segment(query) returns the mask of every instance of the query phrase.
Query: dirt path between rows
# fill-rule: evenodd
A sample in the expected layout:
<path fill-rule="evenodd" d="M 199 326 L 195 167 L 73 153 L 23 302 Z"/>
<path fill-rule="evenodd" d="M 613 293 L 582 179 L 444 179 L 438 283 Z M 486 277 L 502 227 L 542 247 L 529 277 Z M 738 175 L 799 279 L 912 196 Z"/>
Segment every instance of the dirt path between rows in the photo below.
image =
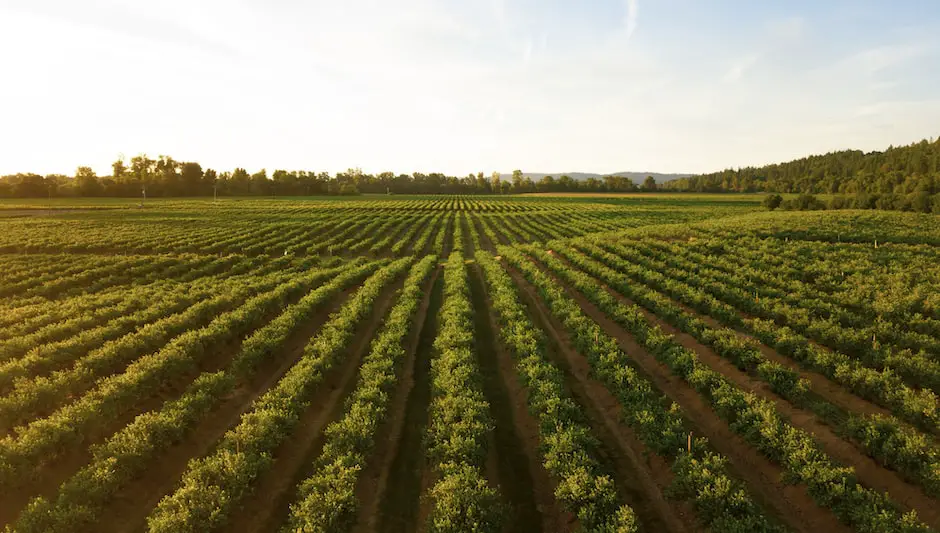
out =
<path fill-rule="evenodd" d="M 694 513 L 689 506 L 665 500 L 662 492 L 671 483 L 672 475 L 668 464 L 646 448 L 629 427 L 621 422 L 621 408 L 615 397 L 600 383 L 591 377 L 590 363 L 573 348 L 572 342 L 563 325 L 554 319 L 535 289 L 514 269 L 507 267 L 535 324 L 546 333 L 549 339 L 549 354 L 554 363 L 563 370 L 569 392 L 583 408 L 592 431 L 602 444 L 598 450 L 601 461 L 614 471 L 618 490 L 637 515 L 647 531 L 661 531 L 680 532 L 696 530 Z"/>
<path fill-rule="evenodd" d="M 728 459 L 736 475 L 746 482 L 753 497 L 792 529 L 803 532 L 850 532 L 832 513 L 819 507 L 807 493 L 805 486 L 796 486 L 782 483 L 783 470 L 763 456 L 760 452 L 731 431 L 726 422 L 716 415 L 703 398 L 682 379 L 672 374 L 669 368 L 660 363 L 640 346 L 632 336 L 578 292 L 559 280 L 555 280 L 578 304 L 587 316 L 599 324 L 605 332 L 617 341 L 623 351 L 637 363 L 638 368 L 652 383 L 657 389 L 679 405 L 685 417 L 693 425 L 696 434 L 706 436 L 714 449 Z"/>
<path fill-rule="evenodd" d="M 511 512 L 506 525 L 506 531 L 557 532 L 572 530 L 573 515 L 562 512 L 554 497 L 555 485 L 542 465 L 539 443 L 538 423 L 528 411 L 526 390 L 519 383 L 512 358 L 497 337 L 498 327 L 485 287 L 482 271 L 475 262 L 470 268 L 470 284 L 476 327 L 476 346 L 486 396 L 496 425 L 491 437 L 489 452 L 502 495 L 509 501 Z"/>
<path fill-rule="evenodd" d="M 237 508 L 221 531 L 243 533 L 278 531 L 289 515 L 289 506 L 297 496 L 296 486 L 312 473 L 314 461 L 319 455 L 325 442 L 324 431 L 329 424 L 341 418 L 344 412 L 344 402 L 355 389 L 362 360 L 369 352 L 372 340 L 378 333 L 404 282 L 402 275 L 396 282 L 384 289 L 373 305 L 372 313 L 366 322 L 356 327 L 357 334 L 351 344 L 345 351 L 345 356 L 340 364 L 329 371 L 305 411 L 295 425 L 292 434 L 273 452 L 274 462 L 271 468 L 254 481 L 251 493 Z"/>
<path fill-rule="evenodd" d="M 396 386 L 390 397 L 384 421 L 375 437 L 375 446 L 371 453 L 371 459 L 360 475 L 356 490 L 356 499 L 360 505 L 354 532 L 376 531 L 383 497 L 389 489 L 389 480 L 394 459 L 400 452 L 399 444 L 405 428 L 407 406 L 409 395 L 415 384 L 415 370 L 417 357 L 425 336 L 425 327 L 433 329 L 433 317 L 428 317 L 432 309 L 434 290 L 441 272 L 441 267 L 437 267 L 426 284 L 424 296 L 412 323 L 412 329 L 405 343 L 405 358 L 398 363 L 398 378 Z"/>
<path fill-rule="evenodd" d="M 933 527 L 940 525 L 940 502 L 930 497 L 918 486 L 908 483 L 895 471 L 880 465 L 852 442 L 839 436 L 830 424 L 813 413 L 792 404 L 772 391 L 769 384 L 740 370 L 732 363 L 707 346 L 612 289 L 607 287 L 608 292 L 623 304 L 637 307 L 649 323 L 672 335 L 675 341 L 698 355 L 700 361 L 713 370 L 720 373 L 741 389 L 755 394 L 773 403 L 779 413 L 795 427 L 810 433 L 823 450 L 836 461 L 854 468 L 859 481 L 871 488 L 887 493 L 906 510 L 916 510 L 921 519 Z M 708 316 L 708 325 L 720 329 L 724 327 Z M 693 316 L 699 316 L 690 311 Z"/>
<path fill-rule="evenodd" d="M 152 460 L 161 467 L 148 469 L 144 474 L 122 489 L 102 512 L 97 531 L 118 531 L 141 530 L 145 527 L 146 518 L 162 497 L 175 490 L 191 459 L 206 456 L 228 430 L 239 422 L 241 415 L 250 409 L 252 402 L 272 386 L 299 360 L 308 341 L 355 290 L 350 288 L 343 291 L 318 312 L 298 331 L 290 336 L 282 349 L 262 363 L 250 381 L 239 386 L 192 431 L 181 441 Z"/>
<path fill-rule="evenodd" d="M 420 502 L 423 491 L 423 481 L 428 475 L 430 469 L 425 457 L 425 444 L 424 435 L 428 420 L 428 407 L 431 395 L 430 364 L 433 353 L 433 345 L 438 329 L 438 315 L 443 299 L 443 279 L 438 275 L 431 288 L 428 308 L 411 364 L 403 377 L 399 394 L 393 406 L 393 411 L 402 411 L 402 421 L 397 432 L 392 431 L 386 439 L 390 457 L 381 459 L 384 463 L 377 483 L 375 502 L 371 510 L 364 509 L 354 530 L 358 532 L 380 532 L 395 533 L 406 531 L 416 531 L 420 522 Z"/>
<path fill-rule="evenodd" d="M 150 393 L 147 397 L 136 402 L 127 404 L 127 410 L 83 431 L 83 438 L 80 445 L 71 447 L 57 456 L 47 459 L 39 468 L 36 475 L 10 497 L 4 496 L 4 505 L 0 506 L 0 524 L 13 522 L 32 497 L 40 496 L 54 500 L 61 484 L 71 477 L 92 460 L 90 447 L 105 441 L 130 423 L 140 414 L 160 409 L 166 401 L 177 398 L 202 372 L 214 372 L 226 367 L 235 353 L 240 350 L 242 341 L 256 329 L 263 327 L 278 315 L 278 310 L 260 319 L 252 330 L 241 336 L 216 345 L 196 363 L 195 369 L 175 375 L 171 382 L 166 382 L 157 390 Z M 288 303 L 295 303 L 303 295 L 298 295 Z"/>
<path fill-rule="evenodd" d="M 741 339 L 751 342 L 768 359 L 790 368 L 812 384 L 813 392 L 819 395 L 831 403 L 847 411 L 867 415 L 877 414 L 887 416 L 892 415 L 889 410 L 858 396 L 822 374 L 805 368 L 800 362 L 778 352 L 772 347 L 765 345 L 758 339 L 747 333 L 725 324 L 710 315 L 702 313 L 677 300 L 640 280 L 630 277 L 633 281 L 643 284 L 660 295 L 671 303 L 679 307 L 686 313 L 700 319 L 711 327 L 716 329 L 727 328 L 733 330 Z M 641 305 L 637 304 L 648 320 L 655 316 L 647 309 Z M 621 299 L 629 301 L 626 297 L 607 286 L 608 292 Z M 749 315 L 739 311 L 740 315 L 744 318 L 754 318 Z M 810 340 L 820 349 L 830 351 L 830 350 Z M 578 270 L 562 257 L 558 258 Z"/>
<path fill-rule="evenodd" d="M 471 224 L 473 224 L 476 229 L 479 236 L 481 245 L 484 250 L 494 254 L 497 252 L 494 244 L 490 238 L 483 230 L 482 221 L 477 218 L 480 215 L 467 214 Z"/>

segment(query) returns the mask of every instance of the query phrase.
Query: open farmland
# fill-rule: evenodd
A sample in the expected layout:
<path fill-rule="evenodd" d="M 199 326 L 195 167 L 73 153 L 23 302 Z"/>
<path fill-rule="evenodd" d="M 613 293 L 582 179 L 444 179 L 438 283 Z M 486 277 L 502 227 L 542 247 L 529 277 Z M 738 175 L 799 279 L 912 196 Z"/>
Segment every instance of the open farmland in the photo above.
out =
<path fill-rule="evenodd" d="M 462 196 L 160 201 L 96 200 L 10 201 L 0 207 L 0 525 L 21 532 L 509 531 L 690 531 L 913 532 L 940 530 L 940 216 L 912 213 L 859 211 L 770 213 L 761 209 L 758 196 L 602 195 L 591 197 Z"/>

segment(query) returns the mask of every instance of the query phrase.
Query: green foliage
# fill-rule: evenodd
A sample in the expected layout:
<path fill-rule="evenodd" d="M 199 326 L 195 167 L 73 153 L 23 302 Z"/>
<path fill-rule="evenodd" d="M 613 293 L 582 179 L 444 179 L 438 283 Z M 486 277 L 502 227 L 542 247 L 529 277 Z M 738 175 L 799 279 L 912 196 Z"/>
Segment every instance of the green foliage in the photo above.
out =
<path fill-rule="evenodd" d="M 730 428 L 783 468 L 788 479 L 793 482 L 807 484 L 810 494 L 819 505 L 830 508 L 838 518 L 848 525 L 870 531 L 929 531 L 928 527 L 917 520 L 915 515 L 902 515 L 885 495 L 859 485 L 851 469 L 836 464 L 816 444 L 810 435 L 789 425 L 776 411 L 772 403 L 740 390 L 726 378 L 699 361 L 697 354 L 676 344 L 667 336 L 656 332 L 659 328 L 639 321 L 618 320 L 657 358 L 710 402 L 716 414 L 727 421 Z M 607 311 L 604 301 L 596 296 L 602 293 L 596 282 L 587 278 L 584 283 L 593 285 L 593 289 L 584 291 L 589 298 L 594 296 L 598 305 L 615 318 L 635 316 L 635 311 Z M 567 259 L 581 265 L 588 265 L 583 256 L 566 252 L 566 248 L 561 248 Z M 602 253 L 597 247 L 581 244 L 581 248 L 595 250 L 598 256 L 616 262 L 616 255 Z M 609 282 L 618 275 L 609 268 L 593 267 L 594 272 L 608 272 L 603 278 Z M 624 290 L 632 284 L 622 281 L 615 284 L 618 290 Z M 550 289 L 546 282 L 539 286 L 543 294 Z M 538 273 L 533 270 L 532 277 L 537 278 Z M 617 301 L 614 306 L 623 307 Z"/>
<path fill-rule="evenodd" d="M 294 331 L 331 297 L 376 268 L 378 263 L 356 265 L 327 282 L 337 271 L 320 271 L 292 281 L 288 286 L 279 286 L 273 293 L 279 297 L 273 300 L 269 294 L 251 300 L 257 305 L 284 304 L 285 288 L 290 287 L 291 292 L 306 290 L 317 284 L 323 284 L 284 310 L 282 314 L 247 337 L 227 370 L 202 375 L 178 398 L 168 402 L 159 410 L 140 415 L 130 424 L 103 443 L 92 448 L 93 461 L 63 483 L 58 497 L 53 502 L 42 497 L 33 499 L 15 523 L 17 531 L 71 531 L 79 524 L 93 524 L 101 507 L 128 482 L 148 466 L 156 455 L 176 442 L 240 383 L 250 378 L 256 365 L 278 347 Z"/>
<path fill-rule="evenodd" d="M 270 467 L 272 450 L 287 438 L 326 372 L 334 366 L 358 326 L 369 314 L 383 287 L 409 266 L 413 259 L 408 257 L 396 261 L 373 274 L 344 306 L 307 345 L 301 358 L 274 386 L 252 403 L 251 409 L 242 416 L 239 424 L 225 435 L 212 455 L 192 461 L 182 479 L 180 486 L 174 493 L 163 498 L 148 518 L 150 531 L 205 531 L 224 523 L 232 509 L 252 487 L 252 481 Z"/>
<path fill-rule="evenodd" d="M 321 531 L 348 531 L 353 524 L 357 507 L 355 488 L 368 457 L 374 446 L 374 436 L 387 411 L 390 393 L 397 382 L 396 371 L 401 360 L 405 357 L 404 340 L 412 329 L 415 315 L 422 299 L 424 283 L 437 264 L 437 257 L 430 254 L 412 267 L 398 300 L 385 322 L 383 329 L 372 343 L 370 352 L 363 362 L 357 387 L 348 401 L 344 417 L 328 426 L 323 451 L 315 463 L 313 474 L 300 483 L 298 500 L 291 507 L 291 514 L 285 530 L 310 532 Z"/>
<path fill-rule="evenodd" d="M 891 147 L 884 151 L 865 152 L 850 150 L 811 156 L 788 162 L 758 167 L 746 167 L 674 180 L 664 184 L 668 189 L 704 192 L 736 191 L 743 192 L 759 191 L 814 194 L 829 193 L 890 193 L 907 194 L 917 192 L 940 193 L 940 168 L 936 165 L 940 158 L 940 140 L 923 140 L 907 146 Z"/>
<path fill-rule="evenodd" d="M 762 205 L 771 211 L 775 209 L 780 206 L 783 201 L 782 195 L 777 194 L 770 194 L 763 199 Z"/>
<path fill-rule="evenodd" d="M 503 518 L 496 491 L 488 487 L 481 471 L 486 458 L 487 437 L 493 426 L 475 356 L 473 310 L 470 300 L 466 266 L 461 252 L 455 251 L 449 257 L 444 270 L 444 300 L 440 314 L 440 327 L 434 343 L 435 353 L 431 363 L 431 399 L 426 437 L 429 458 L 440 476 L 430 491 L 432 501 L 429 522 L 430 531 L 500 531 Z"/>
<path fill-rule="evenodd" d="M 475 256 L 483 271 L 490 297 L 500 325 L 500 337 L 513 355 L 517 372 L 526 389 L 529 410 L 538 420 L 544 467 L 557 482 L 556 498 L 577 517 L 585 531 L 634 531 L 636 526 L 632 508 L 619 504 L 615 487 L 611 479 L 602 472 L 596 455 L 597 441 L 591 434 L 580 407 L 566 392 L 562 373 L 546 356 L 544 334 L 534 326 L 518 296 L 512 280 L 502 267 L 486 252 L 478 251 Z"/>
<path fill-rule="evenodd" d="M 618 347 L 615 341 L 602 331 L 554 281 L 514 248 L 500 247 L 500 253 L 536 287 L 553 314 L 566 326 L 579 352 L 588 358 L 592 371 L 619 400 L 626 422 L 635 429 L 645 444 L 656 453 L 674 461 L 673 470 L 679 489 L 677 493 L 687 498 L 704 511 L 702 518 L 706 526 L 713 527 L 717 521 L 732 530 L 777 531 L 778 527 L 768 521 L 739 485 L 732 481 L 717 463 L 682 463 L 681 457 L 688 453 L 685 423 L 677 406 L 669 402 L 632 368 L 629 358 Z M 541 253 L 538 258 L 550 264 L 555 272 L 573 284 L 603 309 L 627 324 L 650 347 L 656 346 L 670 353 L 676 351 L 670 337 L 662 335 L 657 328 L 650 328 L 639 312 L 626 310 L 591 278 L 568 268 L 547 254 Z M 697 457 L 708 452 L 706 439 L 697 439 L 692 452 Z M 713 477 L 727 490 L 717 495 L 709 492 Z M 698 469 L 713 468 L 712 474 L 698 473 Z"/>

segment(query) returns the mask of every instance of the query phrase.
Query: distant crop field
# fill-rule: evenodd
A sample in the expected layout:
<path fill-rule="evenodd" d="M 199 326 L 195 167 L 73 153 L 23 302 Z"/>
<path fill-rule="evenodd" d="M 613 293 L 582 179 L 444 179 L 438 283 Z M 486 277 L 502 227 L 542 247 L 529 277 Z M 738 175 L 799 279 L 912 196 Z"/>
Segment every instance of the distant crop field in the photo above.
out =
<path fill-rule="evenodd" d="M 0 207 L 0 522 L 10 531 L 239 531 L 514 531 L 933 531 L 940 526 L 940 216 L 886 211 L 766 212 L 758 195 L 365 196 L 352 198 L 3 200 Z"/>

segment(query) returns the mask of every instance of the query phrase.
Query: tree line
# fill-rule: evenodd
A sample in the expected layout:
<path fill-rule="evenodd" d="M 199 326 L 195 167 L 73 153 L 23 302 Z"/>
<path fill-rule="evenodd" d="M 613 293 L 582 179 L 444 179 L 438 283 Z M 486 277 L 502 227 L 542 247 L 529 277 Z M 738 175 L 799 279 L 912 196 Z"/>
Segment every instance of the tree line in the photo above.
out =
<path fill-rule="evenodd" d="M 331 175 L 326 172 L 275 170 L 270 174 L 264 169 L 251 174 L 244 167 L 221 173 L 196 162 L 182 162 L 165 155 L 152 159 L 145 155 L 137 155 L 127 162 L 121 157 L 113 163 L 111 176 L 98 176 L 89 166 L 78 167 L 73 177 L 60 174 L 43 175 L 28 173 L 0 176 L 0 197 L 124 197 L 249 196 L 353 195 L 367 193 L 392 194 L 514 194 L 538 192 L 632 192 L 657 190 L 655 180 L 650 176 L 639 186 L 627 177 L 610 176 L 579 181 L 565 175 L 557 177 L 546 176 L 537 181 L 523 175 L 522 170 L 515 170 L 510 178 L 504 179 L 497 171 L 487 176 L 482 172 L 464 177 L 447 176 L 441 173 L 395 174 L 389 171 L 374 175 L 353 169 Z"/>
<path fill-rule="evenodd" d="M 862 194 L 883 196 L 888 195 L 904 196 L 919 193 L 940 194 L 940 139 L 933 141 L 924 140 L 907 146 L 891 147 L 882 152 L 877 151 L 867 152 L 849 150 L 811 156 L 788 162 L 758 167 L 746 167 L 672 180 L 664 184 L 664 189 L 694 192 L 756 192 L 857 195 Z"/>

